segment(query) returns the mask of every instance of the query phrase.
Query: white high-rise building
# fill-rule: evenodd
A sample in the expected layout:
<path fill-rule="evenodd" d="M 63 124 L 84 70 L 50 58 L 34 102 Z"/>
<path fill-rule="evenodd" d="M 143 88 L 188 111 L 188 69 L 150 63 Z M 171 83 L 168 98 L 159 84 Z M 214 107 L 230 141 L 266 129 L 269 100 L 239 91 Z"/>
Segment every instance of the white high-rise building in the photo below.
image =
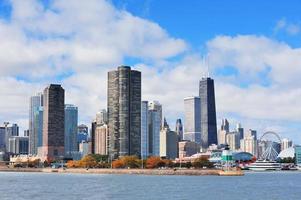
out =
<path fill-rule="evenodd" d="M 201 143 L 201 114 L 200 97 L 188 97 L 184 99 L 185 121 L 184 130 L 184 140 L 187 140 L 195 142 L 199 144 Z"/>
<path fill-rule="evenodd" d="M 283 138 L 281 142 L 281 149 L 282 151 L 288 148 L 292 147 L 292 141 L 287 138 Z"/>
<path fill-rule="evenodd" d="M 234 151 L 234 150 L 238 150 L 240 146 L 240 142 L 239 133 L 237 132 L 233 132 L 226 134 L 226 142 L 229 146 L 230 149 Z"/>
<path fill-rule="evenodd" d="M 100 110 L 96 115 L 96 123 L 99 125 L 107 124 L 108 120 L 107 115 L 107 111 L 104 109 Z"/>
<path fill-rule="evenodd" d="M 255 156 L 258 157 L 257 147 L 258 145 L 254 135 L 251 135 L 247 136 L 243 139 L 240 140 L 240 147 L 241 151 L 250 153 Z"/>
<path fill-rule="evenodd" d="M 160 132 L 160 157 L 165 157 L 168 159 L 174 159 L 178 157 L 178 136 L 176 133 L 176 132 L 170 130 L 169 126 L 166 123 L 165 127 L 162 128 Z"/>
<path fill-rule="evenodd" d="M 226 144 L 226 141 L 227 131 L 223 130 L 219 130 L 218 137 L 218 145 L 222 145 Z"/>

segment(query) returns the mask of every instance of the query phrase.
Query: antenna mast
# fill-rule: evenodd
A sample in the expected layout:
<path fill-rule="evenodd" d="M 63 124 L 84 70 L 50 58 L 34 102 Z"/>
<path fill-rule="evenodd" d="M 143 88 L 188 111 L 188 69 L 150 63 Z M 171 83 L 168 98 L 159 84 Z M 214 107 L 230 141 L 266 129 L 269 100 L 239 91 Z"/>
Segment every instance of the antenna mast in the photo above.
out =
<path fill-rule="evenodd" d="M 209 60 L 210 62 L 209 57 L 209 53 L 207 56 L 207 64 L 206 62 L 207 68 L 207 78 L 210 78 L 210 64 Z"/>

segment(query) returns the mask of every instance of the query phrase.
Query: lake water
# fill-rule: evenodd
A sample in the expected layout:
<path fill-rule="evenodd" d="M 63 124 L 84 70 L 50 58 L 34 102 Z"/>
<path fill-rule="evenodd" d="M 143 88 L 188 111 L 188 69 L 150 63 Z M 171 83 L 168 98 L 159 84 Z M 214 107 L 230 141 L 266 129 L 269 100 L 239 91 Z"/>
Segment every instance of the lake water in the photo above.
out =
<path fill-rule="evenodd" d="M 14 173 L 0 172 L 0 200 L 91 200 L 121 199 L 130 200 L 154 200 L 158 199 L 163 200 L 173 200 L 177 199 L 182 200 L 194 199 L 207 200 L 262 200 L 301 200 L 301 172 L 260 172 L 254 173 L 250 172 L 241 177 L 198 176 L 155 176 L 133 175 L 109 175 L 87 174 L 57 174 L 35 173 Z"/>

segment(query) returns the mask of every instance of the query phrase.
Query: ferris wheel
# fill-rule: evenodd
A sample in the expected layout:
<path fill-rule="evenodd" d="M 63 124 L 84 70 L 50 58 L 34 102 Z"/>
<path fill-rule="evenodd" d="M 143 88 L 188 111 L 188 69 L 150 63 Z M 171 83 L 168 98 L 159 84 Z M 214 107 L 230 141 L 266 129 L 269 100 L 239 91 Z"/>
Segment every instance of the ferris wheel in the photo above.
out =
<path fill-rule="evenodd" d="M 267 160 L 272 161 L 276 160 L 278 155 L 280 151 L 281 140 L 280 136 L 276 133 L 271 131 L 267 131 L 269 132 L 266 132 L 260 137 L 259 142 L 259 158 L 262 160 Z"/>

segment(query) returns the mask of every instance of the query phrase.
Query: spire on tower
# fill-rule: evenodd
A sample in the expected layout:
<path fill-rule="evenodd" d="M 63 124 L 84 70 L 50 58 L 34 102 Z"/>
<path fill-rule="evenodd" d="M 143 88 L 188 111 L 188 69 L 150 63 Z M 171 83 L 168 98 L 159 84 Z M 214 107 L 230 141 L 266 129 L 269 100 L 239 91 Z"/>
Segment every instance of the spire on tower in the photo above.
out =
<path fill-rule="evenodd" d="M 204 67 L 205 65 L 207 72 L 205 76 L 204 74 L 204 78 L 209 78 L 210 76 L 210 69 L 209 58 L 209 54 L 205 55 L 204 55 L 202 59 L 202 63 Z"/>

